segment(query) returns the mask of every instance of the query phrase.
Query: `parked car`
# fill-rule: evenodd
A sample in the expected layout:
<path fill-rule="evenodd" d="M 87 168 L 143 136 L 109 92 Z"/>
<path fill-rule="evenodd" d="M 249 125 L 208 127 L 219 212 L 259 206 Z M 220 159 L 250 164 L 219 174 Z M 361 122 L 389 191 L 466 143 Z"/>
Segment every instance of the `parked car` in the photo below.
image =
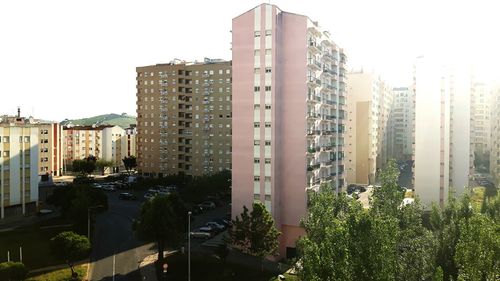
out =
<path fill-rule="evenodd" d="M 212 237 L 212 235 L 208 232 L 190 232 L 190 237 L 194 239 L 208 239 Z"/>
<path fill-rule="evenodd" d="M 232 222 L 231 221 L 224 218 L 222 218 L 218 219 L 212 220 L 219 224 L 225 226 L 227 229 L 227 227 L 231 227 L 232 226 Z"/>
<path fill-rule="evenodd" d="M 214 202 L 209 201 L 205 201 L 197 205 L 200 207 L 204 209 L 205 210 L 207 209 L 212 210 L 216 208 L 216 206 Z"/>
<path fill-rule="evenodd" d="M 105 191 L 112 192 L 116 191 L 117 190 L 113 187 L 108 185 L 109 186 L 105 186 L 101 188 Z"/>
<path fill-rule="evenodd" d="M 210 233 L 212 235 L 216 233 L 216 231 L 213 227 L 209 226 L 203 226 L 197 229 L 198 232 L 203 232 Z"/>
<path fill-rule="evenodd" d="M 219 232 L 224 231 L 226 227 L 223 225 L 217 223 L 217 222 L 212 221 L 205 223 L 205 226 L 209 226 L 213 228 L 215 231 Z"/>
<path fill-rule="evenodd" d="M 55 211 L 48 209 L 41 209 L 38 211 L 38 215 L 41 216 L 51 214 Z"/>
<path fill-rule="evenodd" d="M 156 195 L 149 192 L 146 192 L 144 196 L 144 199 L 150 200 L 154 198 L 155 196 Z"/>
<path fill-rule="evenodd" d="M 126 200 L 135 200 L 137 199 L 135 195 L 131 193 L 127 193 L 128 192 L 124 193 L 120 193 L 119 195 L 119 199 Z"/>

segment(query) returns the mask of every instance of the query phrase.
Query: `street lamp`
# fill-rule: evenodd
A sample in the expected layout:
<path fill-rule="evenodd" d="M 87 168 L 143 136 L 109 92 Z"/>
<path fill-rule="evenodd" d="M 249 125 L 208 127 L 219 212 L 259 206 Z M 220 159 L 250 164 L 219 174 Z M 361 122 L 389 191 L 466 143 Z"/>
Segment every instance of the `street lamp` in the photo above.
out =
<path fill-rule="evenodd" d="M 188 281 L 191 281 L 191 264 L 190 257 L 191 253 L 190 240 L 190 221 L 192 212 L 190 211 L 188 211 Z"/>

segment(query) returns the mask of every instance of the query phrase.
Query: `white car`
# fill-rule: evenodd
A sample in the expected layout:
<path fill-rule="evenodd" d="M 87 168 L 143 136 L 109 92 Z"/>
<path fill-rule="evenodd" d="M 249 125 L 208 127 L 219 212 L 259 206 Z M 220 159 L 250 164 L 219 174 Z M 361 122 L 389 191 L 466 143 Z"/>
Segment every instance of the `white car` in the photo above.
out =
<path fill-rule="evenodd" d="M 190 237 L 193 238 L 205 239 L 209 239 L 211 236 L 212 235 L 208 232 L 190 232 Z"/>
<path fill-rule="evenodd" d="M 219 231 L 223 231 L 225 228 L 224 226 L 219 224 L 215 222 L 209 222 L 205 224 L 207 225 L 206 226 L 212 227 L 214 229 Z"/>

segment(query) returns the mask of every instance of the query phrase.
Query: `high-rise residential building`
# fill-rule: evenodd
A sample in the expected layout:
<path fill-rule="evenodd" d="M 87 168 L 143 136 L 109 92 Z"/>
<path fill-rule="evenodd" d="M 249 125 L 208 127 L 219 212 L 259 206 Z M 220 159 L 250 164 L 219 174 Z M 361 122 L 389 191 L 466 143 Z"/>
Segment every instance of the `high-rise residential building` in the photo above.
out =
<path fill-rule="evenodd" d="M 130 129 L 126 130 L 118 126 L 108 125 L 101 125 L 97 126 L 66 126 L 63 131 L 64 137 L 64 162 L 66 166 L 71 166 L 73 160 L 80 160 L 94 155 L 98 160 L 112 161 L 113 165 L 110 171 L 117 172 L 124 169 L 122 159 L 127 156 L 135 155 L 135 129 Z"/>
<path fill-rule="evenodd" d="M 391 115 L 392 122 L 391 122 L 393 134 L 392 153 L 393 158 L 399 161 L 406 161 L 412 159 L 413 151 L 413 147 L 414 107 L 414 91 L 407 87 L 399 87 L 393 88 L 394 96 L 394 100 Z"/>
<path fill-rule="evenodd" d="M 450 187 L 454 188 L 455 194 L 461 194 L 468 185 L 471 165 L 470 112 L 470 99 L 471 77 L 466 71 L 445 67 L 426 58 L 421 57 L 416 60 L 414 81 L 415 93 L 415 128 L 414 185 L 415 191 L 425 205 L 430 206 L 431 202 L 442 205 L 446 202 Z"/>
<path fill-rule="evenodd" d="M 375 74 L 361 71 L 348 73 L 348 92 L 349 98 L 347 107 L 348 113 L 347 129 L 346 140 L 347 138 L 346 157 L 346 177 L 349 184 L 353 183 L 362 184 L 370 184 L 375 182 L 376 171 L 383 166 L 390 157 L 390 148 L 392 140 L 390 135 L 392 131 L 388 129 L 388 125 L 392 102 L 392 89 L 382 80 Z"/>
<path fill-rule="evenodd" d="M 205 61 L 189 63 L 181 61 L 142 67 L 137 67 L 137 112 L 138 116 L 137 131 L 137 144 L 138 172 L 145 176 L 162 176 L 182 173 L 188 175 L 198 176 L 231 169 L 231 120 L 232 116 L 231 61 L 205 59 Z"/>
<path fill-rule="evenodd" d="M 500 85 L 493 86 L 490 91 L 490 123 L 491 129 L 490 162 L 490 173 L 493 177 L 497 185 L 499 184 L 500 180 Z"/>
<path fill-rule="evenodd" d="M 490 110 L 491 98 L 491 91 L 487 87 L 485 83 L 481 83 L 475 82 L 472 87 L 471 100 L 471 112 L 472 118 L 471 131 L 471 135 L 473 146 L 473 152 L 479 157 L 483 158 L 490 152 L 490 132 L 491 128 L 490 119 L 491 114 Z"/>
<path fill-rule="evenodd" d="M 35 211 L 38 201 L 38 193 L 39 173 L 38 169 L 39 161 L 39 150 L 41 146 L 39 142 L 39 128 L 31 124 L 21 121 L 22 118 L 18 118 L 17 122 L 10 122 L 3 118 L 0 124 L 0 219 L 18 214 L 26 214 Z"/>
<path fill-rule="evenodd" d="M 313 22 L 306 16 L 282 11 L 276 5 L 262 4 L 234 18 L 232 26 L 233 84 L 233 123 L 232 216 L 242 213 L 243 206 L 251 207 L 253 202 L 262 202 L 271 213 L 280 232 L 280 254 L 290 256 L 295 252 L 295 240 L 305 232 L 300 226 L 300 221 L 307 213 L 307 193 L 316 191 L 323 184 L 337 190 L 344 186 L 344 124 L 346 101 L 346 54 L 333 41 L 329 33 L 320 29 L 317 22 Z"/>

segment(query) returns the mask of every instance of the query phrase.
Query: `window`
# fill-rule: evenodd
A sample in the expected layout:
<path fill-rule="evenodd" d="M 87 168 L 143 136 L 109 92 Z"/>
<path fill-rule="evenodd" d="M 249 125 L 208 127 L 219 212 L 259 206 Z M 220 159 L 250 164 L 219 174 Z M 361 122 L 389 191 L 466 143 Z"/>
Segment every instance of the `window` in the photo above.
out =
<path fill-rule="evenodd" d="M 255 164 L 260 163 L 260 159 L 258 158 L 254 158 L 254 163 L 257 163 Z"/>
<path fill-rule="evenodd" d="M 255 56 L 259 56 L 260 54 L 260 50 L 254 50 L 254 54 Z"/>
<path fill-rule="evenodd" d="M 260 200 L 260 194 L 254 194 L 254 199 L 256 200 Z"/>
<path fill-rule="evenodd" d="M 261 34 L 260 31 L 254 31 L 254 37 L 260 37 Z"/>
<path fill-rule="evenodd" d="M 271 105 L 267 104 L 265 105 L 265 109 L 271 109 Z"/>
<path fill-rule="evenodd" d="M 254 140 L 254 146 L 259 146 L 260 145 L 260 141 L 258 140 Z"/>
<path fill-rule="evenodd" d="M 4 151 L 3 153 L 3 157 L 10 157 L 10 152 L 8 151 Z"/>
<path fill-rule="evenodd" d="M 259 104 L 255 104 L 254 107 L 255 110 L 259 110 L 260 109 L 260 105 Z"/>
<path fill-rule="evenodd" d="M 265 201 L 271 201 L 271 195 L 265 195 Z"/>
<path fill-rule="evenodd" d="M 271 122 L 265 122 L 265 127 L 267 128 L 271 128 Z"/>
<path fill-rule="evenodd" d="M 266 36 L 271 36 L 272 35 L 272 31 L 270 30 L 266 30 L 265 33 Z"/>
<path fill-rule="evenodd" d="M 265 86 L 265 91 L 271 91 L 271 86 Z"/>
<path fill-rule="evenodd" d="M 254 181 L 260 181 L 260 177 L 258 176 L 254 176 Z"/>
<path fill-rule="evenodd" d="M 258 122 L 254 122 L 254 128 L 260 128 L 260 123 Z"/>
<path fill-rule="evenodd" d="M 265 160 L 265 164 L 271 164 L 271 159 L 270 158 L 266 158 Z"/>
<path fill-rule="evenodd" d="M 265 179 L 266 182 L 271 182 L 271 177 L 270 176 L 266 176 Z"/>
<path fill-rule="evenodd" d="M 270 67 L 266 67 L 265 69 L 265 73 L 271 73 L 272 72 Z"/>
<path fill-rule="evenodd" d="M 272 54 L 271 49 L 266 49 L 265 52 L 266 57 L 267 55 L 271 55 Z"/>
<path fill-rule="evenodd" d="M 260 74 L 260 68 L 254 68 L 254 74 Z"/>
<path fill-rule="evenodd" d="M 223 74 L 223 70 L 221 68 L 219 71 L 220 76 L 221 75 Z"/>
<path fill-rule="evenodd" d="M 260 86 L 254 86 L 254 92 L 259 92 L 260 90 Z"/>
<path fill-rule="evenodd" d="M 266 146 L 270 146 L 271 145 L 271 141 L 265 141 L 265 144 Z"/>

